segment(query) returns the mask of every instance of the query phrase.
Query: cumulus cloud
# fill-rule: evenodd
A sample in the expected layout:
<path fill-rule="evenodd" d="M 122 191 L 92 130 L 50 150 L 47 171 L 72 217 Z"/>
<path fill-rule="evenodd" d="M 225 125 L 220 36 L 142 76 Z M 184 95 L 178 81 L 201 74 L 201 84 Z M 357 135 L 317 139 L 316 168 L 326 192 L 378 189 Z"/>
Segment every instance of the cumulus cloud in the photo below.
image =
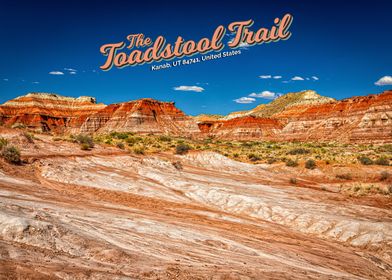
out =
<path fill-rule="evenodd" d="M 311 78 L 316 81 L 320 79 L 316 76 L 312 76 Z"/>
<path fill-rule="evenodd" d="M 64 75 L 64 72 L 58 71 L 52 71 L 48 73 L 51 75 Z"/>
<path fill-rule="evenodd" d="M 294 78 L 293 76 L 291 80 L 296 81 L 302 81 L 305 79 L 299 76 L 294 76 Z"/>
<path fill-rule="evenodd" d="M 77 70 L 72 68 L 64 68 L 64 70 L 74 72 L 78 71 Z"/>
<path fill-rule="evenodd" d="M 186 91 L 201 92 L 205 90 L 203 87 L 195 86 L 180 86 L 172 88 L 177 91 Z"/>
<path fill-rule="evenodd" d="M 273 79 L 281 79 L 283 77 L 279 75 L 275 75 L 277 76 L 273 76 Z"/>
<path fill-rule="evenodd" d="M 250 47 L 252 46 L 245 42 L 240 42 L 238 46 L 238 48 L 245 50 L 248 50 L 249 46 Z M 234 40 L 233 39 L 234 35 L 233 33 L 231 34 L 225 34 L 231 39 L 227 42 L 230 43 Z"/>
<path fill-rule="evenodd" d="M 74 75 L 77 73 L 74 71 L 70 71 L 69 74 Z"/>
<path fill-rule="evenodd" d="M 276 95 L 274 92 L 268 91 L 263 91 L 259 93 L 252 93 L 248 95 L 251 97 L 262 98 L 269 99 L 273 99 L 277 96 Z"/>
<path fill-rule="evenodd" d="M 256 99 L 255 98 L 247 97 L 243 97 L 233 100 L 234 102 L 242 104 L 249 104 L 255 102 Z"/>
<path fill-rule="evenodd" d="M 269 79 L 273 77 L 270 75 L 260 75 L 259 78 L 264 79 Z"/>
<path fill-rule="evenodd" d="M 375 85 L 379 86 L 392 85 L 392 76 L 384 76 L 379 79 L 379 80 L 375 82 Z"/>

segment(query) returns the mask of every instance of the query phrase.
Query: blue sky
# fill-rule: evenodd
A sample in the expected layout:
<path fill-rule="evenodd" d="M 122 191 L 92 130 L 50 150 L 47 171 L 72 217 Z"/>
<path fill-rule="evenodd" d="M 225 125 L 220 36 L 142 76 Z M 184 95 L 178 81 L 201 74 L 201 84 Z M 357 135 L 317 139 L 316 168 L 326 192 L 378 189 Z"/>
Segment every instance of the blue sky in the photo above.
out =
<path fill-rule="evenodd" d="M 145 3 L 133 1 L 6 1 L 1 1 L 0 16 L 1 27 L 0 103 L 32 91 L 52 92 L 68 96 L 96 96 L 99 102 L 113 103 L 148 97 L 166 101 L 175 101 L 179 108 L 192 115 L 203 113 L 226 114 L 232 111 L 245 110 L 270 101 L 271 93 L 284 93 L 309 89 L 315 90 L 320 94 L 340 99 L 352 96 L 376 93 L 392 88 L 391 82 L 387 80 L 379 85 L 374 84 L 382 77 L 392 75 L 392 22 L 390 18 L 392 1 L 310 1 L 224 1 L 213 3 L 209 1 L 198 1 L 191 4 L 172 1 L 149 1 Z M 197 40 L 203 37 L 210 37 L 217 26 L 221 24 L 225 26 L 234 21 L 253 19 L 255 23 L 250 29 L 255 30 L 263 26 L 270 27 L 275 17 L 281 17 L 287 13 L 293 14 L 294 20 L 290 28 L 292 35 L 289 40 L 254 46 L 242 50 L 242 54 L 228 58 L 152 72 L 149 64 L 103 72 L 99 68 L 107 59 L 99 53 L 100 45 L 123 41 L 128 34 L 142 33 L 153 39 L 160 35 L 165 36 L 168 42 L 173 42 L 180 34 L 187 40 Z M 182 86 L 191 86 L 204 88 L 202 92 L 173 90 Z M 61 75 L 48 74 L 54 71 L 65 73 Z M 292 80 L 293 77 L 300 77 L 305 80 Z"/>

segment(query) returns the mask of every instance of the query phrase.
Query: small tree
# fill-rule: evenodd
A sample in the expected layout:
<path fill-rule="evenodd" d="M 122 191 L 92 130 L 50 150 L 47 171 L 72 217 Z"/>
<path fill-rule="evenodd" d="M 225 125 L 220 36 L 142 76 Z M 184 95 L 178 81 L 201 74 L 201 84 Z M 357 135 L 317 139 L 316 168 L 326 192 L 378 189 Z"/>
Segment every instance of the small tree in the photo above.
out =
<path fill-rule="evenodd" d="M 183 155 L 187 153 L 191 148 L 189 145 L 185 144 L 181 144 L 183 143 L 179 144 L 176 147 L 176 154 Z"/>
<path fill-rule="evenodd" d="M 362 156 L 358 157 L 359 162 L 364 165 L 372 165 L 374 163 L 373 160 L 372 160 L 369 158 L 365 156 Z"/>
<path fill-rule="evenodd" d="M 94 142 L 92 137 L 87 135 L 80 134 L 76 136 L 76 141 L 81 145 L 81 149 L 84 150 L 88 150 L 93 148 L 94 146 Z"/>
<path fill-rule="evenodd" d="M 294 167 L 298 166 L 298 162 L 291 159 L 288 159 L 286 162 L 286 166 L 290 167 Z"/>
<path fill-rule="evenodd" d="M 8 146 L 4 147 L 1 153 L 2 156 L 7 162 L 15 164 L 19 164 L 21 160 L 21 156 L 20 152 L 18 148 L 14 146 Z"/>
<path fill-rule="evenodd" d="M 310 169 L 311 169 L 311 170 L 316 168 L 316 162 L 314 160 L 310 159 L 308 160 L 307 160 L 305 164 L 305 168 Z"/>

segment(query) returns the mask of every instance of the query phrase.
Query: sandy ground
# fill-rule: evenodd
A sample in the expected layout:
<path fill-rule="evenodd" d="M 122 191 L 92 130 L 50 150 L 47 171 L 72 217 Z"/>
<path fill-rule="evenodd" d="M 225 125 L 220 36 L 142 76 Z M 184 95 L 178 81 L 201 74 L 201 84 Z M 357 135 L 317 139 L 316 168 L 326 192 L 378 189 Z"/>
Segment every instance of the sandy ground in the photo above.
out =
<path fill-rule="evenodd" d="M 87 152 L 80 150 L 76 144 L 52 141 L 50 137 L 40 136 L 32 143 L 28 143 L 16 132 L 3 130 L 1 134 L 20 146 L 26 162 L 19 167 L 0 162 L 0 279 L 392 279 L 392 197 L 380 195 L 351 197 L 338 192 L 336 186 L 324 171 L 291 169 L 284 166 L 254 165 L 233 161 L 213 152 L 201 152 L 180 156 L 165 154 L 135 156 L 115 148 L 97 147 Z M 360 167 L 364 169 L 350 172 L 379 172 L 376 167 Z M 293 186 L 288 180 L 295 176 L 299 183 Z M 172 165 L 177 161 L 181 162 L 182 170 Z"/>

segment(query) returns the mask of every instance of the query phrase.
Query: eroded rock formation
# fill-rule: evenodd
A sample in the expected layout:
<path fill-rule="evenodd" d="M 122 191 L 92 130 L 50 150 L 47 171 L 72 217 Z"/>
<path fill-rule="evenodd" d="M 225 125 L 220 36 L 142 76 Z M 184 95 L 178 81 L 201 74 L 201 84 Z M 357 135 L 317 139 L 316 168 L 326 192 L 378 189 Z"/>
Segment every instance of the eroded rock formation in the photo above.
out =
<path fill-rule="evenodd" d="M 233 113 L 225 117 L 204 115 L 196 117 L 187 116 L 175 106 L 174 102 L 163 102 L 147 98 L 133 101 L 109 105 L 97 104 L 94 98 L 88 97 L 73 98 L 60 96 L 55 94 L 35 93 L 30 93 L 7 102 L 0 106 L 0 121 L 7 126 L 14 126 L 23 125 L 36 130 L 63 133 L 90 133 L 125 132 L 150 133 L 202 137 L 213 137 L 225 139 L 254 140 L 271 140 L 282 141 L 293 140 L 306 141 L 310 140 L 328 141 L 388 143 L 392 142 L 392 91 L 388 90 L 380 94 L 349 98 L 339 101 L 319 95 L 313 91 L 307 91 L 286 94 L 267 104 L 260 105 L 252 110 Z"/>

